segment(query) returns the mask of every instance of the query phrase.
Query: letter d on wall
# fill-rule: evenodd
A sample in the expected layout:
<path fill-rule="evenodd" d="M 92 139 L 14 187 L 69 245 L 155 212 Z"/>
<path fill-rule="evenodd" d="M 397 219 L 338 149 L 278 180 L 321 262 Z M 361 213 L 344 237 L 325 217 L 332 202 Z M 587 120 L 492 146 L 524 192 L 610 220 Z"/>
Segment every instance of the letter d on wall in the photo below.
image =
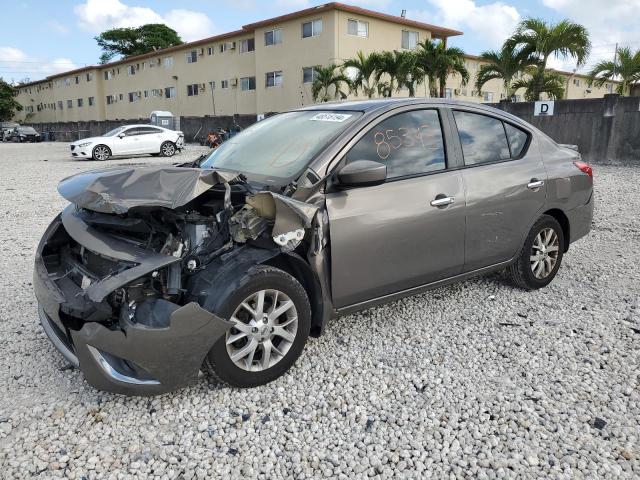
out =
<path fill-rule="evenodd" d="M 534 116 L 552 116 L 554 112 L 554 101 L 536 101 L 534 107 Z"/>

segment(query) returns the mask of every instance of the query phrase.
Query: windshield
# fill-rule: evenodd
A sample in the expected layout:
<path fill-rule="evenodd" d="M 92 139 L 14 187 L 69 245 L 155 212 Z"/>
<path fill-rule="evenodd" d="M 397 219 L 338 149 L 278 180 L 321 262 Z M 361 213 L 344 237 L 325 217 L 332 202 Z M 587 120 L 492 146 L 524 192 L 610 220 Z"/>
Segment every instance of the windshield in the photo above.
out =
<path fill-rule="evenodd" d="M 117 135 L 119 133 L 125 129 L 127 127 L 121 126 L 110 131 L 103 135 L 103 136 L 108 137 Z"/>
<path fill-rule="evenodd" d="M 37 133 L 34 128 L 30 127 L 18 127 L 17 129 L 19 132 L 20 133 L 30 134 Z"/>
<path fill-rule="evenodd" d="M 250 176 L 254 175 L 287 179 L 294 177 L 301 172 L 324 146 L 360 116 L 360 112 L 298 111 L 276 115 L 253 125 L 225 142 L 213 152 L 200 166 L 204 168 L 216 168 L 241 172 Z"/>

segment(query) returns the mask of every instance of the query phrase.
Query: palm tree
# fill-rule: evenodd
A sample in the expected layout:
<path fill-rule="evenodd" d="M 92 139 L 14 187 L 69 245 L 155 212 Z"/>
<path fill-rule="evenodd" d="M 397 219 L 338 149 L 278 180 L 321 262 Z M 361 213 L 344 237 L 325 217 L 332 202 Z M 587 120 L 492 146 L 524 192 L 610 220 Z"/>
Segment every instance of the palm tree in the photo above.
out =
<path fill-rule="evenodd" d="M 514 93 L 519 89 L 524 88 L 525 92 L 524 96 L 527 101 L 531 101 L 540 100 L 540 93 L 546 93 L 549 98 L 555 100 L 562 99 L 565 91 L 565 79 L 560 73 L 551 71 L 545 71 L 541 74 L 536 67 L 530 67 L 527 71 L 527 76 L 515 81 L 511 86 Z"/>
<path fill-rule="evenodd" d="M 608 81 L 615 81 L 619 78 L 619 82 L 616 88 L 616 94 L 625 95 L 629 90 L 631 85 L 640 81 L 640 50 L 637 50 L 633 55 L 629 47 L 620 47 L 616 53 L 616 59 L 613 61 L 601 61 L 597 63 L 589 73 L 589 85 L 595 84 L 597 87 L 601 87 Z"/>
<path fill-rule="evenodd" d="M 410 97 L 414 97 L 416 86 L 424 81 L 425 76 L 417 61 L 418 59 L 416 52 L 412 51 L 395 51 L 385 51 L 378 54 L 378 65 L 376 71 L 376 80 L 379 94 L 382 96 L 390 97 L 394 91 L 398 92 L 403 88 L 407 88 Z"/>
<path fill-rule="evenodd" d="M 344 74 L 342 69 L 333 64 L 324 67 L 320 66 L 315 68 L 316 75 L 312 85 L 312 94 L 314 101 L 326 102 L 333 99 L 337 99 L 346 98 L 346 94 L 342 89 L 342 85 L 345 84 L 349 87 L 350 81 Z"/>
<path fill-rule="evenodd" d="M 350 80 L 351 91 L 356 94 L 361 90 L 368 98 L 372 98 L 377 91 L 377 84 L 376 73 L 380 64 L 380 60 L 379 56 L 376 52 L 366 55 L 360 50 L 355 57 L 344 61 L 342 67 L 346 70 L 354 70 L 355 74 Z"/>
<path fill-rule="evenodd" d="M 417 64 L 422 71 L 425 78 L 428 79 L 430 96 L 433 97 L 438 97 L 436 80 L 437 78 L 437 67 L 436 62 L 438 57 L 437 50 L 437 44 L 433 40 L 426 39 L 421 43 L 419 43 L 417 53 Z"/>
<path fill-rule="evenodd" d="M 575 59 L 578 67 L 582 66 L 588 58 L 591 46 L 587 29 L 581 25 L 565 19 L 555 24 L 548 23 L 540 19 L 527 18 L 519 24 L 514 34 L 506 43 L 507 47 L 518 51 L 519 55 L 523 58 L 531 57 L 536 60 L 537 73 L 533 78 L 536 83 L 532 85 L 532 100 L 539 100 L 546 77 L 544 73 L 547 67 L 548 60 L 551 56 L 564 59 L 571 58 Z"/>
<path fill-rule="evenodd" d="M 511 99 L 515 93 L 512 83 L 519 75 L 523 71 L 534 63 L 532 58 L 528 57 L 523 57 L 515 50 L 510 48 L 505 44 L 500 51 L 485 51 L 479 56 L 483 62 L 478 71 L 476 78 L 475 88 L 477 92 L 481 92 L 484 85 L 489 81 L 495 79 L 501 79 L 508 99 Z"/>
<path fill-rule="evenodd" d="M 459 74 L 462 78 L 462 85 L 466 85 L 469 79 L 469 75 L 464 63 L 464 52 L 460 49 L 456 47 L 447 47 L 444 42 L 427 39 L 419 45 L 418 60 L 420 66 L 429 80 L 431 94 L 435 94 L 435 81 L 438 80 L 438 87 L 439 97 L 443 98 L 445 94 L 446 81 L 449 76 L 453 74 Z"/>

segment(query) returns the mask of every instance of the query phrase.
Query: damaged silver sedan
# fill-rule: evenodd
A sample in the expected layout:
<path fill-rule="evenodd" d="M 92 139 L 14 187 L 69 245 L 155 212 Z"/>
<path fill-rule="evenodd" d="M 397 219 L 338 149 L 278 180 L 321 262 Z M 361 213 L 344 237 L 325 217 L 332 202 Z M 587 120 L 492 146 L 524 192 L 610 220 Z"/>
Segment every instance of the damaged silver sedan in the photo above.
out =
<path fill-rule="evenodd" d="M 128 394 L 157 394 L 195 383 L 202 369 L 232 386 L 249 387 L 268 383 L 286 372 L 300 355 L 309 335 L 320 335 L 328 319 L 493 270 L 507 268 L 516 285 L 528 289 L 542 288 L 552 280 L 570 243 L 589 233 L 593 208 L 591 171 L 574 149 L 561 146 L 521 120 L 488 107 L 445 101 L 409 99 L 327 104 L 278 115 L 257 123 L 196 162 L 170 167 L 117 167 L 78 174 L 61 181 L 58 192 L 71 203 L 47 228 L 36 253 L 34 283 L 41 323 L 52 342 L 70 363 L 81 369 L 89 383 L 103 390 Z"/>

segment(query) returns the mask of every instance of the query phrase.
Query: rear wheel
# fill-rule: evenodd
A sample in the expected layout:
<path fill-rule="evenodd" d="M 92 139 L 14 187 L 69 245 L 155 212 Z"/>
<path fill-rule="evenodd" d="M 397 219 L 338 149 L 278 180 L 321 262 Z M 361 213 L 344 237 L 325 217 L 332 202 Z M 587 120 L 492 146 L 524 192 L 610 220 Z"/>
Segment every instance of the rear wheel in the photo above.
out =
<path fill-rule="evenodd" d="M 541 288 L 549 284 L 555 276 L 561 264 L 563 255 L 564 237 L 562 228 L 556 218 L 544 214 L 534 225 L 528 234 L 518 258 L 509 268 L 510 277 L 517 286 L 528 290 Z"/>
<path fill-rule="evenodd" d="M 310 327 L 310 304 L 305 290 L 295 278 L 280 269 L 266 266 L 259 266 L 245 274 L 234 291 L 225 299 L 221 299 L 213 311 L 235 323 L 223 337 L 219 339 L 208 354 L 205 363 L 207 370 L 220 380 L 230 385 L 238 387 L 252 387 L 268 383 L 284 374 L 295 362 L 300 355 L 307 340 Z"/>
<path fill-rule="evenodd" d="M 174 143 L 169 141 L 165 141 L 161 146 L 160 150 L 160 154 L 165 157 L 171 157 L 175 154 L 176 150 L 176 147 Z"/>
<path fill-rule="evenodd" d="M 111 155 L 111 151 L 110 150 L 107 146 L 103 145 L 98 145 L 93 149 L 92 153 L 92 157 L 94 160 L 103 161 L 107 160 Z"/>

